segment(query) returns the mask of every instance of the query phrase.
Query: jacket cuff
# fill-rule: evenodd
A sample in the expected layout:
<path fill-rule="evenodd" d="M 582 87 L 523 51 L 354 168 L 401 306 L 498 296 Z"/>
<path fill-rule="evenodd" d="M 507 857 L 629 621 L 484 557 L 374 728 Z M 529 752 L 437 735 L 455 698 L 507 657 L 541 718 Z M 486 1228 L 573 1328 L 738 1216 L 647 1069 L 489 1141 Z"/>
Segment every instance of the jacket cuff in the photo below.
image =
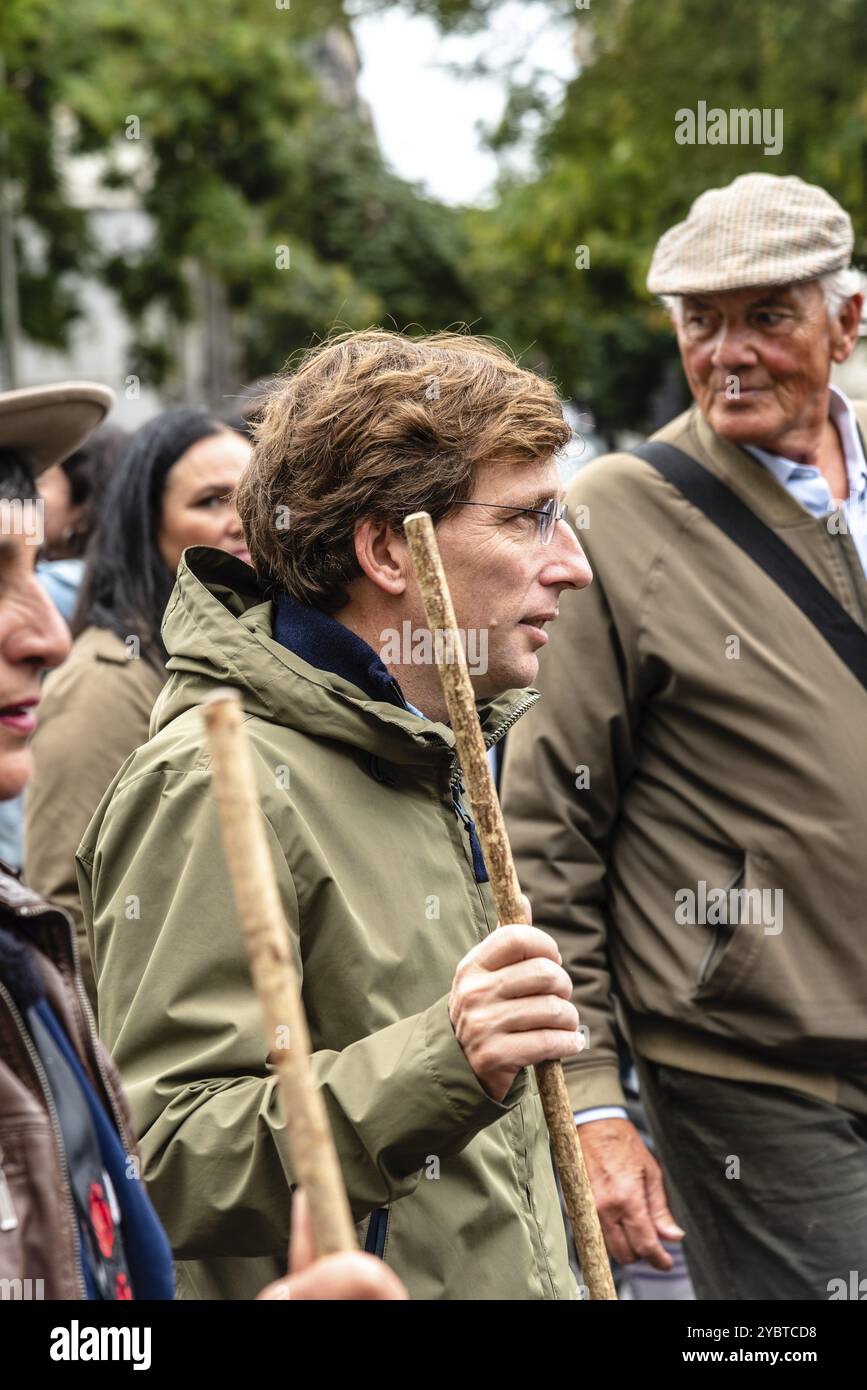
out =
<path fill-rule="evenodd" d="M 448 996 L 444 996 L 427 1010 L 425 1021 L 426 1060 L 438 1092 L 447 1104 L 460 1126 L 480 1130 L 508 1113 L 522 1099 L 528 1084 L 527 1068 L 521 1069 L 501 1104 L 489 1096 L 472 1069 L 456 1037 L 448 1012 Z"/>
<path fill-rule="evenodd" d="M 582 1066 L 573 1064 L 564 1068 L 566 1084 L 573 1113 L 594 1108 L 614 1106 L 625 1107 L 626 1099 L 619 1078 L 619 1069 L 616 1064 L 609 1066 Z"/>

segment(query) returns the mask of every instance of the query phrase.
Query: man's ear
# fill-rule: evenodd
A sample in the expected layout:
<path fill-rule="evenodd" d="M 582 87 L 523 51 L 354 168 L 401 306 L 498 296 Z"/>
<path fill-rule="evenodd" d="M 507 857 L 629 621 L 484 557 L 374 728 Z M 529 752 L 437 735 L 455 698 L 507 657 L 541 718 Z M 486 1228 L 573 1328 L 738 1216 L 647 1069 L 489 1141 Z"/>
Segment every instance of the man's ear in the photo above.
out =
<path fill-rule="evenodd" d="M 845 300 L 833 321 L 831 331 L 831 356 L 834 361 L 840 363 L 845 362 L 851 354 L 858 340 L 864 296 L 860 292 Z"/>
<path fill-rule="evenodd" d="M 396 596 L 406 592 L 410 562 L 407 541 L 395 532 L 390 523 L 380 518 L 366 517 L 355 525 L 354 540 L 356 557 L 364 574 L 385 593 Z"/>

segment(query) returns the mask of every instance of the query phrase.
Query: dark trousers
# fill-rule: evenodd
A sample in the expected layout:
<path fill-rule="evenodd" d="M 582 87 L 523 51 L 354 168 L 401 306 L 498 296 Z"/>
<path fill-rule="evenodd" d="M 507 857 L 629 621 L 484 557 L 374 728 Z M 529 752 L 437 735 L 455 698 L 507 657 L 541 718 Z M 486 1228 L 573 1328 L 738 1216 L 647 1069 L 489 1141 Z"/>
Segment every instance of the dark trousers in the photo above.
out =
<path fill-rule="evenodd" d="M 636 1058 L 644 1105 L 674 1215 L 688 1234 L 683 1245 L 697 1300 L 826 1300 L 832 1297 L 867 1298 L 867 1119 L 793 1090 L 702 1075 Z"/>

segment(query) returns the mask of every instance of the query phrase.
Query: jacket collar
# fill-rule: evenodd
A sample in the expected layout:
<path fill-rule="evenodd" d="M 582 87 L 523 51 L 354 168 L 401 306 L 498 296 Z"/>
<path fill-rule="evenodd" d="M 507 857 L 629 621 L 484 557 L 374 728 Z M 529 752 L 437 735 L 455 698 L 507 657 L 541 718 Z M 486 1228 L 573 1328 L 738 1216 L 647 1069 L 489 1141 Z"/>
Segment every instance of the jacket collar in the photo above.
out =
<path fill-rule="evenodd" d="M 48 901 L 21 881 L 18 871 L 0 859 L 0 926 L 22 937 L 39 948 L 60 970 L 70 977 L 76 972 L 74 936 L 70 920 L 63 908 Z"/>
<path fill-rule="evenodd" d="M 779 527 L 814 525 L 814 520 L 800 503 L 764 465 L 748 451 L 719 436 L 707 422 L 697 406 L 693 405 L 690 409 L 657 432 L 652 438 L 676 444 L 701 462 L 720 478 L 769 525 Z M 851 403 L 854 415 L 862 431 L 867 423 L 867 406 L 857 401 Z"/>
<path fill-rule="evenodd" d="M 796 499 L 751 453 L 719 435 L 710 426 L 696 405 L 656 433 L 652 438 L 670 442 L 684 449 L 729 486 L 756 514 L 773 527 L 813 524 L 813 520 Z"/>
<path fill-rule="evenodd" d="M 371 699 L 395 704 L 405 709 L 409 707 L 398 682 L 389 672 L 377 653 L 362 638 L 330 615 L 285 594 L 280 594 L 274 602 L 273 635 L 275 639 L 310 665 L 341 677 L 366 693 Z"/>
<path fill-rule="evenodd" d="M 6 915 L 32 917 L 59 910 L 22 882 L 18 871 L 5 861 L 0 858 L 0 913 Z"/>

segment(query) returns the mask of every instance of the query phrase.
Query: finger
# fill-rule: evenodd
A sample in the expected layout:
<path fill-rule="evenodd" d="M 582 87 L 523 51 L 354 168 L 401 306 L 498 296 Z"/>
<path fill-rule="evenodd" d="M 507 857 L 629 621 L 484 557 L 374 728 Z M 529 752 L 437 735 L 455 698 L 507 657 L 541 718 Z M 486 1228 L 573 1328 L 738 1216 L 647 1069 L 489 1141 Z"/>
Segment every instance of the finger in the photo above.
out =
<path fill-rule="evenodd" d="M 298 1273 L 313 1263 L 316 1257 L 315 1241 L 306 1193 L 300 1186 L 293 1190 L 291 1212 L 291 1230 L 288 1267 L 290 1274 Z"/>
<path fill-rule="evenodd" d="M 561 1059 L 575 1055 L 583 1049 L 585 1041 L 584 1036 L 576 1031 L 546 1028 L 535 1031 L 513 1033 L 500 1040 L 498 1054 L 504 1069 L 518 1069 L 544 1061 Z"/>
<path fill-rule="evenodd" d="M 583 1042 L 583 1038 L 577 1032 L 579 1023 L 578 1014 L 571 1002 L 556 995 L 544 994 L 517 999 L 492 1001 L 486 1008 L 484 1015 L 485 1024 L 491 1033 L 516 1034 L 546 1030 L 560 1030 L 574 1034 Z"/>
<path fill-rule="evenodd" d="M 495 970 L 522 960 L 542 956 L 562 964 L 557 945 L 548 933 L 526 924 L 505 924 L 492 933 L 470 952 L 470 957 L 478 964 L 489 970 Z"/>
<path fill-rule="evenodd" d="M 626 1265 L 633 1263 L 638 1257 L 632 1246 L 630 1241 L 620 1222 L 599 1211 L 600 1221 L 607 1249 L 611 1257 L 616 1260 L 619 1264 Z"/>
<path fill-rule="evenodd" d="M 287 1300 L 292 1296 L 291 1291 L 291 1282 L 288 1277 L 285 1280 L 276 1282 L 263 1288 L 256 1296 L 256 1300 L 267 1301 Z"/>
<path fill-rule="evenodd" d="M 521 893 L 521 899 L 524 910 L 525 919 L 527 924 L 532 924 L 533 920 L 532 906 L 529 899 L 525 894 Z"/>
<path fill-rule="evenodd" d="M 653 1156 L 648 1154 L 649 1162 L 645 1171 L 645 1179 L 647 1190 L 649 1212 L 657 1232 L 662 1239 L 668 1241 L 681 1241 L 686 1233 L 675 1220 L 669 1208 L 660 1166 Z"/>
<path fill-rule="evenodd" d="M 648 1210 L 645 1205 L 643 1210 L 635 1210 L 621 1218 L 621 1224 L 637 1257 L 646 1260 L 652 1267 L 664 1271 L 670 1270 L 674 1264 L 672 1258 L 659 1241 Z"/>
<path fill-rule="evenodd" d="M 408 1295 L 403 1285 L 391 1269 L 380 1260 L 360 1252 L 327 1256 L 291 1278 L 269 1286 L 258 1296 L 264 1300 L 284 1299 L 306 1301 L 361 1301 L 408 1300 Z"/>
<path fill-rule="evenodd" d="M 571 979 L 565 970 L 552 959 L 545 957 L 536 957 L 529 960 L 506 966 L 495 972 L 491 983 L 496 985 L 496 999 L 515 999 L 540 994 L 556 995 L 563 999 L 572 1000 L 573 986 Z"/>

